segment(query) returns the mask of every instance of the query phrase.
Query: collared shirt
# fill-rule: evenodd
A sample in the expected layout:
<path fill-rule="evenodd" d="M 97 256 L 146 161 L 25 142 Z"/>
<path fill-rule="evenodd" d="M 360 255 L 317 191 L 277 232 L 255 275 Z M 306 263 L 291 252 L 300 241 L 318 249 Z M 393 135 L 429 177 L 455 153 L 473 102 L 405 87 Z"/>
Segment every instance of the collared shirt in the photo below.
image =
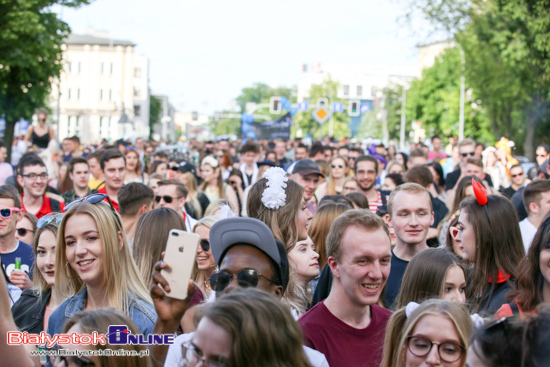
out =
<path fill-rule="evenodd" d="M 21 200 L 22 210 L 29 213 L 33 214 L 39 219 L 44 216 L 48 214 L 52 213 L 52 207 L 50 198 L 48 197 L 44 194 L 43 197 L 43 202 L 41 207 L 38 212 L 34 213 L 29 212 L 25 207 L 24 204 L 24 199 L 23 201 L 24 194 L 21 194 Z M 60 211 L 61 212 L 64 210 L 65 204 L 60 202 L 59 201 Z"/>
<path fill-rule="evenodd" d="M 113 201 L 111 198 L 111 201 L 115 210 L 118 212 L 119 212 L 119 203 L 117 201 Z M 104 186 L 104 187 L 98 190 L 97 189 L 97 193 L 106 194 L 108 195 L 106 190 L 106 186 Z M 106 201 L 108 204 L 108 200 L 107 199 L 103 200 Z"/>

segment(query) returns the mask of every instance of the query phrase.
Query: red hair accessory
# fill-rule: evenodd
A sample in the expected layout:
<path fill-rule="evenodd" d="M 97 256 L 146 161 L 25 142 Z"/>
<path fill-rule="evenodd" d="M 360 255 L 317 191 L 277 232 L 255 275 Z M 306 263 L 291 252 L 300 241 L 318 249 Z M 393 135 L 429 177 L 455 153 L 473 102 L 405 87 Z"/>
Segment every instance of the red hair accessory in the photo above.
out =
<path fill-rule="evenodd" d="M 487 192 L 484 186 L 476 181 L 473 177 L 472 179 L 472 184 L 474 193 L 478 203 L 482 206 L 486 205 L 488 201 L 487 194 Z"/>

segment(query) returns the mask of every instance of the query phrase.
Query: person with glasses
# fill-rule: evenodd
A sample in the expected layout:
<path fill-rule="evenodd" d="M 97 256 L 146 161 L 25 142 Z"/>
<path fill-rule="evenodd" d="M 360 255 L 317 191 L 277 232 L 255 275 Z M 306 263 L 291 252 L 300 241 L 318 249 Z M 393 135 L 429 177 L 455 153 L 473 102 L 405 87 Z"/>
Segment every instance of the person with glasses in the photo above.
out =
<path fill-rule="evenodd" d="M 520 188 L 528 184 L 526 180 L 525 173 L 521 165 L 517 164 L 510 167 L 510 186 L 501 190 L 501 193 L 505 196 L 510 199 Z"/>
<path fill-rule="evenodd" d="M 546 144 L 540 144 L 536 149 L 536 160 L 538 167 L 542 166 L 545 161 L 550 158 L 550 147 Z"/>
<path fill-rule="evenodd" d="M 35 154 L 29 154 L 21 160 L 17 169 L 17 181 L 24 191 L 21 195 L 22 210 L 34 214 L 38 219 L 52 212 L 60 212 L 64 209 L 65 204 L 47 196 L 46 192 L 48 185 L 48 174 L 46 166 L 43 160 Z"/>
<path fill-rule="evenodd" d="M 419 305 L 413 303 L 395 312 L 390 319 L 386 332 L 384 343 L 382 367 L 422 366 L 464 367 L 468 357 L 469 339 L 473 329 L 473 323 L 467 308 L 464 304 L 450 301 L 433 299 L 425 301 Z"/>
<path fill-rule="evenodd" d="M 155 197 L 155 201 L 159 207 L 167 207 L 172 209 L 182 216 L 183 219 L 188 232 L 194 227 L 197 222 L 197 220 L 189 215 L 184 208 L 188 194 L 188 191 L 185 185 L 180 181 L 176 179 L 171 179 L 169 180 L 163 180 L 158 182 L 159 188 L 158 193 Z"/>
<path fill-rule="evenodd" d="M 0 188 L 0 254 L 5 272 L 8 277 L 10 282 L 21 290 L 29 289 L 33 287 L 32 278 L 32 271 L 35 258 L 32 248 L 30 245 L 21 241 L 16 238 L 16 225 L 23 217 L 23 212 L 21 206 L 21 201 L 18 192 L 13 186 L 3 184 Z M 13 303 L 19 298 L 20 292 L 11 291 Z"/>
<path fill-rule="evenodd" d="M 317 192 L 317 196 L 320 201 L 326 195 L 341 195 L 343 192 L 344 180 L 348 177 L 350 170 L 348 160 L 341 156 L 337 156 L 332 159 L 329 172 L 329 177 L 327 181 L 320 185 Z"/>
<path fill-rule="evenodd" d="M 81 311 L 112 307 L 129 315 L 141 332 L 146 336 L 152 332 L 157 317 L 149 293 L 133 260 L 123 227 L 118 215 L 106 194 L 93 194 L 85 198 L 79 199 L 68 205 L 59 227 L 55 266 L 58 270 L 55 275 L 55 283 L 65 301 L 50 316 L 47 332 L 52 336 L 60 333 L 65 322 L 74 314 Z M 102 202 L 108 200 L 109 204 Z"/>
<path fill-rule="evenodd" d="M 55 133 L 52 127 L 48 126 L 47 119 L 48 115 L 47 110 L 43 109 L 39 109 L 36 114 L 37 116 L 38 126 L 33 125 L 29 126 L 24 141 L 27 146 L 31 146 L 36 145 L 40 149 L 47 149 L 51 140 L 56 141 Z"/>
<path fill-rule="evenodd" d="M 458 145 L 458 153 L 459 161 L 458 165 L 454 171 L 448 173 L 445 179 L 445 187 L 446 191 L 448 191 L 456 189 L 456 185 L 465 174 L 463 173 L 463 169 L 467 159 L 475 156 L 475 142 L 468 138 L 464 138 Z"/>
<path fill-rule="evenodd" d="M 132 182 L 122 187 L 119 192 L 118 197 L 120 206 L 119 206 L 122 222 L 129 244 L 132 245 L 137 227 L 137 223 L 141 215 L 153 209 L 154 197 L 154 193 L 151 188 L 143 184 L 135 182 Z"/>
<path fill-rule="evenodd" d="M 29 289 L 22 292 L 21 296 L 12 308 L 12 312 L 16 325 L 20 331 L 35 334 L 39 334 L 47 329 L 49 318 L 55 309 L 62 303 L 63 299 L 55 286 L 55 251 L 57 243 L 58 226 L 62 219 L 63 215 L 58 213 L 53 213 L 41 218 L 39 222 L 36 234 L 32 242 L 32 247 L 36 258 L 36 262 L 33 273 L 33 289 Z"/>
<path fill-rule="evenodd" d="M 193 280 L 201 292 L 203 293 L 204 299 L 209 299 L 213 293 L 209 278 L 217 271 L 217 265 L 211 250 L 209 236 L 210 230 L 220 219 L 219 215 L 211 215 L 203 218 L 196 223 L 192 231 L 200 236 L 200 243 L 197 249 L 197 255 L 193 270 L 192 277 Z"/>
<path fill-rule="evenodd" d="M 25 243 L 31 244 L 37 227 L 37 223 L 38 219 L 32 214 L 24 211 L 22 221 L 17 222 L 16 231 L 16 238 L 21 241 Z"/>
<path fill-rule="evenodd" d="M 355 169 L 355 163 L 357 159 L 358 158 L 363 155 L 364 155 L 364 151 L 362 148 L 358 147 L 352 147 L 349 152 L 348 159 L 348 163 L 350 168 L 350 172 L 352 175 Z"/>

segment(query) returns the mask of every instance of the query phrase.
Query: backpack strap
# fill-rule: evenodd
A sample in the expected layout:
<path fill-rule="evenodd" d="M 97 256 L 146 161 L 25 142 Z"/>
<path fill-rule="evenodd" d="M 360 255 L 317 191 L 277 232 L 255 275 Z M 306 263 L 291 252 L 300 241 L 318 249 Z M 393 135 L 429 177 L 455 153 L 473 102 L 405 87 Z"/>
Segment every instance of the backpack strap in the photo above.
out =
<path fill-rule="evenodd" d="M 50 202 L 51 208 L 53 213 L 60 213 L 61 211 L 60 203 L 57 200 L 53 199 L 50 198 Z"/>

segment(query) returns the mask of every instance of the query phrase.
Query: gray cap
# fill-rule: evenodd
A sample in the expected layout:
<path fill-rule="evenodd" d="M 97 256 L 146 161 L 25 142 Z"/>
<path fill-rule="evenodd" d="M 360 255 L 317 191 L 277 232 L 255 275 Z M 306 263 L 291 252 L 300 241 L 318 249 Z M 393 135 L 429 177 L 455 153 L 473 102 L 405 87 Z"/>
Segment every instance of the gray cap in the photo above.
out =
<path fill-rule="evenodd" d="M 221 220 L 214 224 L 211 229 L 209 235 L 212 253 L 217 264 L 220 265 L 227 251 L 233 246 L 239 244 L 246 244 L 257 248 L 268 256 L 277 265 L 284 292 L 288 283 L 289 275 L 289 264 L 284 245 L 280 242 L 275 240 L 273 233 L 265 223 L 257 219 L 239 217 L 241 218 L 230 218 Z"/>
<path fill-rule="evenodd" d="M 324 175 L 322 174 L 320 169 L 316 162 L 311 159 L 304 159 L 297 161 L 294 166 L 294 168 L 292 172 L 294 174 L 298 173 L 303 176 L 314 174 L 324 177 Z"/>

